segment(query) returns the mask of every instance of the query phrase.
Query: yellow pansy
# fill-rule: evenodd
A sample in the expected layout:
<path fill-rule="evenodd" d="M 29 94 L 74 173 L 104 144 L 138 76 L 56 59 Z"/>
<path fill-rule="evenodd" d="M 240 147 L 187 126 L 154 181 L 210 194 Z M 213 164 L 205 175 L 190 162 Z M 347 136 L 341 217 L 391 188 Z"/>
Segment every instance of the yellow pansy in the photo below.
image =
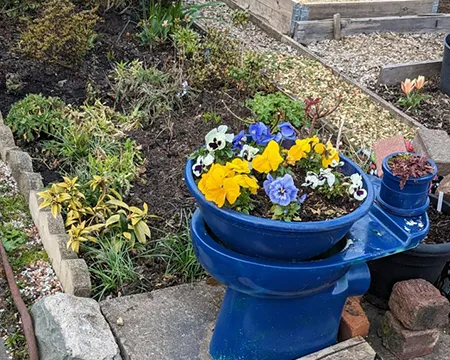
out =
<path fill-rule="evenodd" d="M 229 169 L 225 166 L 218 164 L 213 164 L 208 173 L 203 174 L 198 186 L 200 190 L 205 196 L 206 200 L 215 202 L 219 208 L 223 207 L 226 199 L 232 205 L 240 195 L 240 187 L 238 183 L 237 177 L 234 176 L 234 172 Z"/>
<path fill-rule="evenodd" d="M 242 173 L 250 173 L 250 169 L 249 162 L 245 160 L 237 158 L 234 158 L 231 163 L 229 162 L 227 162 L 226 167 L 231 170 L 236 172 L 237 173 L 241 174 Z"/>
<path fill-rule="evenodd" d="M 297 140 L 296 139 L 295 145 L 292 146 L 287 152 L 287 156 L 286 160 L 288 164 L 293 166 L 298 161 L 304 158 L 306 158 L 307 154 L 311 151 L 310 139 L 308 138 L 309 139 Z"/>
<path fill-rule="evenodd" d="M 252 176 L 242 175 L 238 175 L 234 178 L 236 178 L 239 185 L 244 188 L 248 188 L 252 194 L 256 194 L 258 189 L 259 189 L 259 186 L 256 179 Z"/>
<path fill-rule="evenodd" d="M 314 137 L 311 137 L 304 140 L 307 140 L 311 147 L 312 148 L 317 144 L 319 143 L 319 138 L 316 136 L 312 136 Z"/>
<path fill-rule="evenodd" d="M 314 148 L 315 152 L 321 155 L 322 157 L 322 166 L 326 168 L 334 161 L 339 162 L 340 159 L 337 151 L 332 145 L 330 141 L 329 140 L 326 146 L 324 144 L 320 143 L 316 144 Z"/>
<path fill-rule="evenodd" d="M 283 158 L 280 154 L 280 149 L 278 143 L 273 140 L 268 143 L 266 148 L 262 154 L 258 155 L 253 159 L 252 164 L 253 169 L 261 173 L 268 173 L 271 171 L 276 171 L 281 163 L 283 162 Z"/>

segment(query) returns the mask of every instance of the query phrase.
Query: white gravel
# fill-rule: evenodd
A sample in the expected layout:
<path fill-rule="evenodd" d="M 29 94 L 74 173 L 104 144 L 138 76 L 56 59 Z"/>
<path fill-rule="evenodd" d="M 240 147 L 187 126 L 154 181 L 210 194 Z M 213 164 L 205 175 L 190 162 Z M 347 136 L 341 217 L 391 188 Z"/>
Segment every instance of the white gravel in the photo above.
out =
<path fill-rule="evenodd" d="M 408 34 L 392 33 L 376 33 L 372 34 L 345 37 L 341 41 L 335 40 L 327 40 L 314 43 L 307 47 L 316 54 L 321 57 L 329 64 L 344 72 L 355 80 L 365 85 L 370 87 L 376 84 L 381 67 L 388 64 L 394 64 L 421 61 L 436 60 L 443 56 L 443 45 L 445 34 L 439 33 L 425 33 L 421 34 L 417 33 Z"/>

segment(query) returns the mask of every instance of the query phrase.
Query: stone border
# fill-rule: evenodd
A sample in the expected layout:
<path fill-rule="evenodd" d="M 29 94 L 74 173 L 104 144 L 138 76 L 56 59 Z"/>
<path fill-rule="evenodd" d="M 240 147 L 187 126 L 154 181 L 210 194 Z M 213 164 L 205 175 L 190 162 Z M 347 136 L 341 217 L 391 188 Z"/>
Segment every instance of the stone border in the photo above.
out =
<path fill-rule="evenodd" d="M 12 174 L 18 185 L 19 190 L 29 205 L 29 210 L 33 220 L 37 228 L 44 247 L 51 261 L 53 268 L 61 283 L 65 292 L 72 295 L 83 297 L 90 297 L 91 293 L 91 285 L 90 276 L 87 265 L 84 259 L 78 258 L 78 254 L 67 248 L 68 236 L 65 229 L 62 216 L 53 217 L 49 209 L 39 209 L 40 202 L 37 192 L 44 187 L 40 173 L 33 172 L 32 159 L 28 153 L 24 152 L 16 146 L 12 132 L 10 128 L 4 124 L 1 112 L 0 114 L 0 157 L 10 168 Z"/>

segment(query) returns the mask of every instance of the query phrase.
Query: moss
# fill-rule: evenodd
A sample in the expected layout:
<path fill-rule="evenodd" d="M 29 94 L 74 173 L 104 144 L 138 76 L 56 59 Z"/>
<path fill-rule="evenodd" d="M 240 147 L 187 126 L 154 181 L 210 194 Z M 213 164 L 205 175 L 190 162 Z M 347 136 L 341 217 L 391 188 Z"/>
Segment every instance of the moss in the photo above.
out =
<path fill-rule="evenodd" d="M 26 248 L 24 249 L 17 249 L 14 253 L 15 256 L 10 258 L 11 265 L 13 269 L 18 270 L 23 268 L 40 260 L 49 262 L 48 254 L 43 250 L 37 250 L 33 248 Z"/>

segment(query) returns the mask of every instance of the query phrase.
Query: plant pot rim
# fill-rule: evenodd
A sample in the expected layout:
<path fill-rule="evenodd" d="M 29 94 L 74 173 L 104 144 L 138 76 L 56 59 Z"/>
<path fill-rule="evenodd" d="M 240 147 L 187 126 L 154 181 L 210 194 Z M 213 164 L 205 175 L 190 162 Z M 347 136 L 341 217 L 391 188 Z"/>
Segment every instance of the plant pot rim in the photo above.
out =
<path fill-rule="evenodd" d="M 400 176 L 398 176 L 394 175 L 388 164 L 389 160 L 393 157 L 400 155 L 408 154 L 420 156 L 422 155 L 414 152 L 410 152 L 404 151 L 406 152 L 397 152 L 390 154 L 384 158 L 383 163 L 382 161 L 383 174 L 387 173 L 392 177 L 396 179 L 400 182 Z M 437 172 L 437 167 L 433 160 L 429 158 L 427 158 L 427 162 L 432 166 L 434 170 L 432 174 L 429 174 L 421 177 L 415 178 L 411 178 L 406 181 L 407 184 L 410 184 L 420 182 L 425 182 L 430 181 L 436 176 Z"/>
<path fill-rule="evenodd" d="M 444 45 L 449 51 L 450 49 L 450 33 L 448 34 L 447 34 L 444 40 Z"/>
<path fill-rule="evenodd" d="M 245 226 L 250 223 L 254 226 L 281 232 L 319 232 L 325 230 L 331 230 L 340 228 L 346 223 L 355 222 L 368 213 L 374 201 L 375 196 L 373 186 L 368 176 L 352 161 L 344 156 L 340 155 L 341 160 L 347 163 L 355 169 L 362 176 L 365 187 L 367 191 L 367 197 L 355 210 L 343 216 L 329 220 L 325 220 L 310 222 L 287 222 L 279 220 L 275 220 L 244 214 L 235 210 L 224 208 L 220 208 L 212 202 L 206 200 L 204 196 L 198 188 L 193 175 L 192 170 L 193 159 L 189 159 L 185 168 L 185 178 L 187 186 L 201 207 L 205 208 L 206 211 L 210 210 L 220 214 L 218 215 L 231 221 Z"/>
<path fill-rule="evenodd" d="M 431 244 L 421 243 L 415 248 L 409 251 L 411 254 L 415 254 L 419 257 L 430 257 L 436 255 L 442 256 L 444 252 L 450 254 L 450 242 L 448 243 L 435 244 Z M 438 196 L 434 194 L 430 194 L 429 197 L 436 200 L 438 199 Z M 443 203 L 447 204 L 450 209 L 450 202 L 445 200 L 444 199 Z"/>

